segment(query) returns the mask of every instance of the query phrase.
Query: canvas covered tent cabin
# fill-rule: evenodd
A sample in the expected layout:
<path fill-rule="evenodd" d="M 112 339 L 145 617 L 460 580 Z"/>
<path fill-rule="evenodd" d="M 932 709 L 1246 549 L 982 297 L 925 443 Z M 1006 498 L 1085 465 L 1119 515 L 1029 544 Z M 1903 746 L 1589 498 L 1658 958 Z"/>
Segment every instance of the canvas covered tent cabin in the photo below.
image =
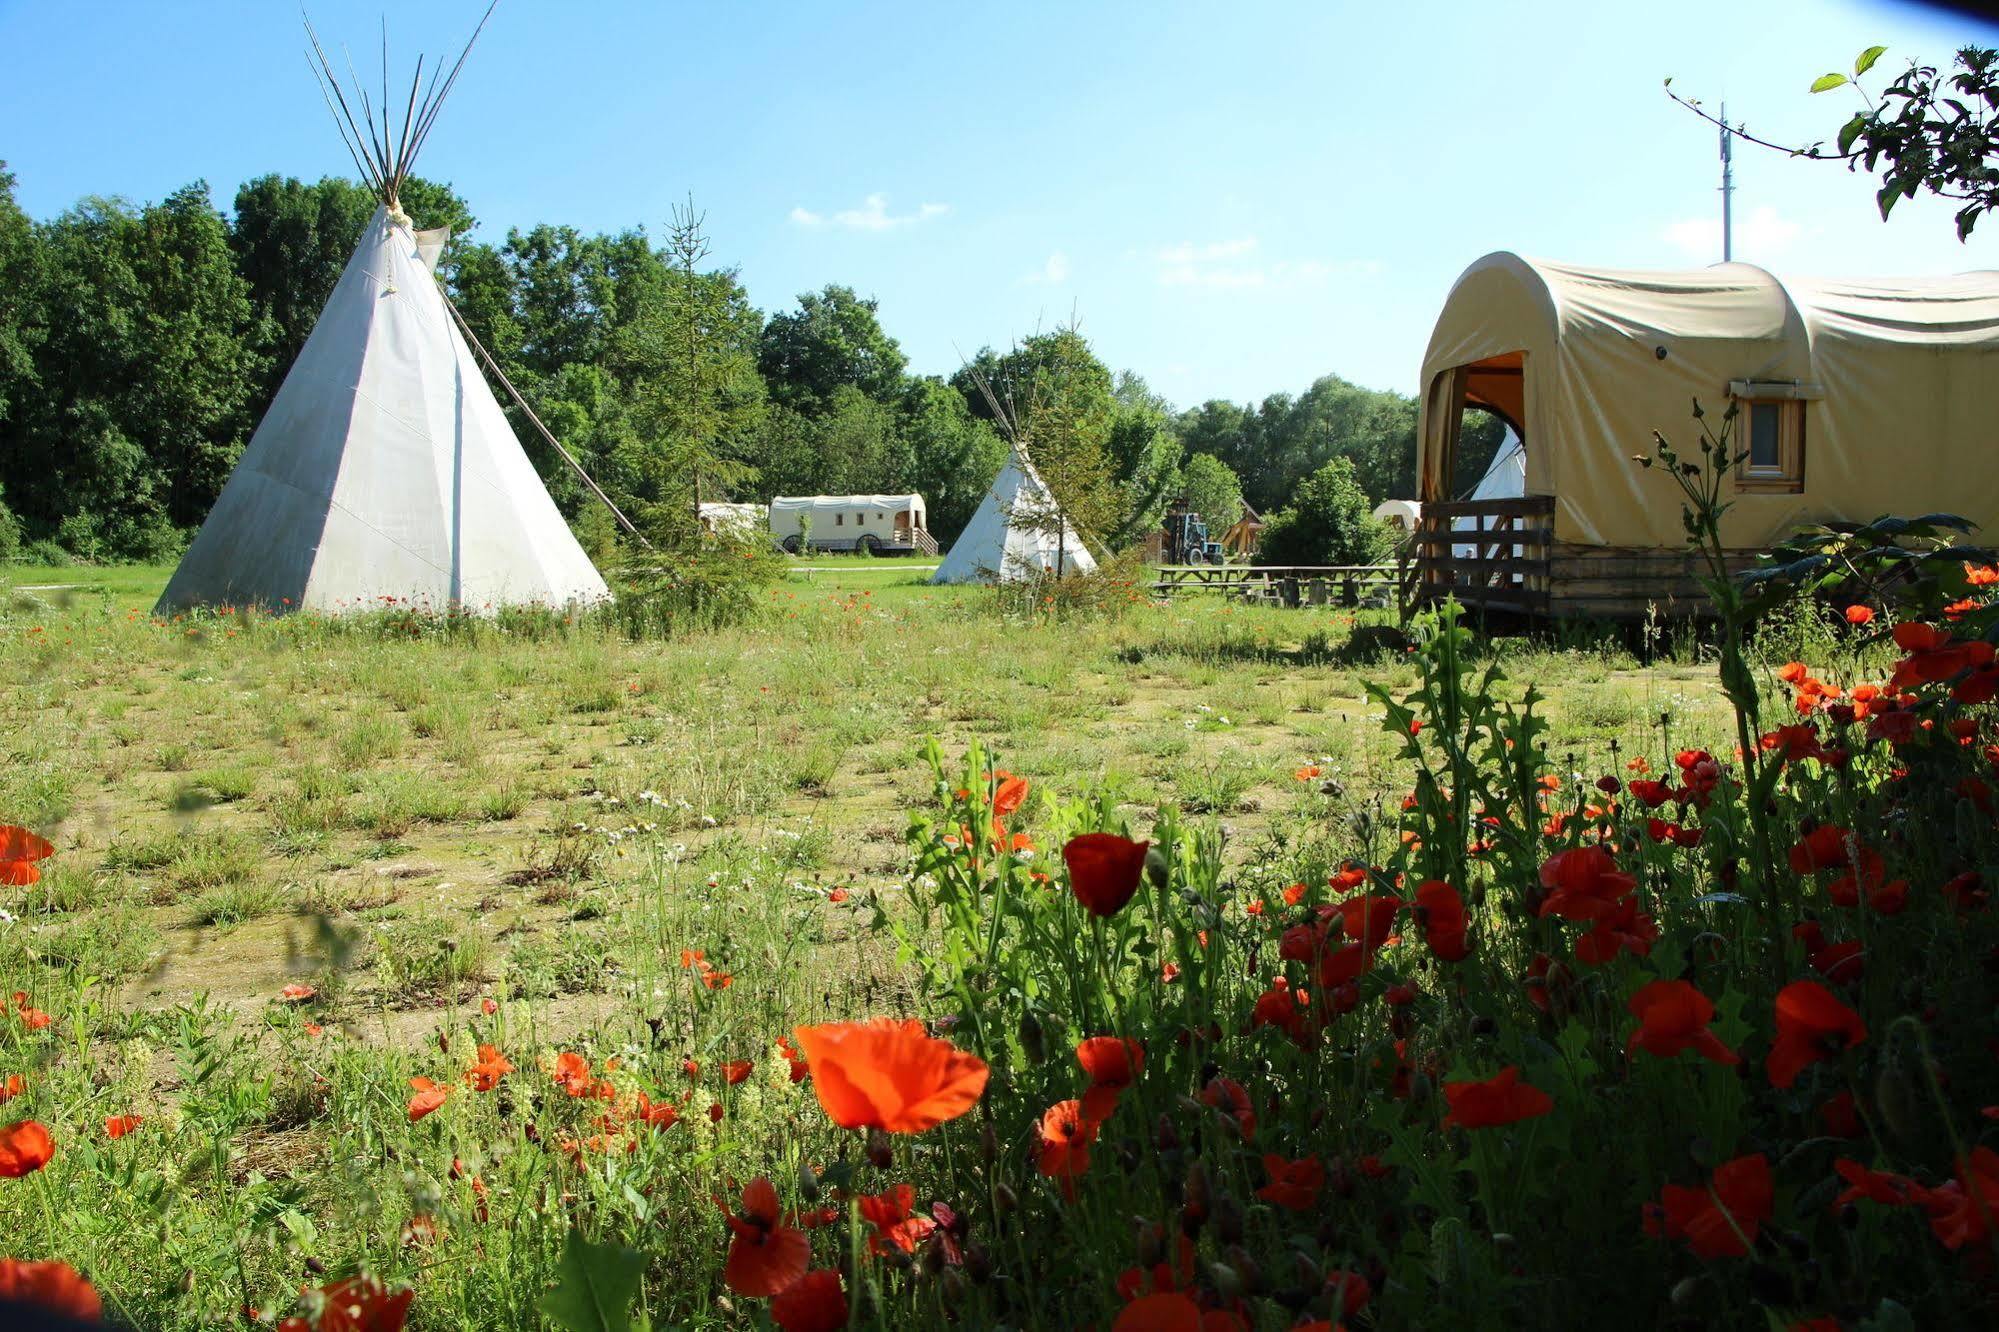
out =
<path fill-rule="evenodd" d="M 449 233 L 417 232 L 396 197 L 464 60 L 463 55 L 441 83 L 434 72 L 427 94 L 413 84 L 405 124 L 391 136 L 385 109 L 343 117 L 342 133 L 380 204 L 278 392 L 157 604 L 161 613 L 214 605 L 341 614 L 392 605 L 477 612 L 528 603 L 562 607 L 605 599 L 607 586 L 570 531 L 496 401 L 432 271 Z M 323 52 L 319 52 L 330 105 L 348 108 Z"/>
<path fill-rule="evenodd" d="M 1022 580 L 1048 573 L 1090 573 L 1097 565 L 1021 447 L 1016 443 L 981 504 L 931 577 L 931 584 Z"/>
<path fill-rule="evenodd" d="M 1999 529 L 1999 272 L 1899 279 L 1787 280 L 1741 262 L 1688 271 L 1593 270 L 1500 252 L 1479 259 L 1460 277 L 1445 301 L 1423 361 L 1419 415 L 1417 597 L 1540 615 L 1641 616 L 1653 605 L 1671 614 L 1702 608 L 1683 538 L 1678 487 L 1632 460 L 1650 451 L 1654 429 L 1696 455 L 1699 433 L 1690 411 L 1699 399 L 1714 426 L 1731 400 L 1739 407 L 1735 443 L 1750 455 L 1730 484 L 1722 539 L 1743 563 L 1804 523 L 1947 511 Z M 1520 496 L 1452 501 L 1457 435 L 1467 406 L 1493 411 L 1514 429 L 1525 447 Z"/>
<path fill-rule="evenodd" d="M 859 494 L 774 497 L 769 506 L 769 530 L 787 552 L 797 554 L 807 545 L 821 551 L 862 551 L 872 554 L 938 553 L 936 543 L 929 535 L 924 500 L 920 494 Z"/>

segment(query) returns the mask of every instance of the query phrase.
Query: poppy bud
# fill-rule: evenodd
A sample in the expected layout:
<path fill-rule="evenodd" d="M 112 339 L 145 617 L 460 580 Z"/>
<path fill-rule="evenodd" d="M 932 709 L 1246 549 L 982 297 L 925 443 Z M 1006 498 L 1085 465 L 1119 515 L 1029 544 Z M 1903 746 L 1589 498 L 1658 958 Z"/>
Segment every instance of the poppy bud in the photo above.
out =
<path fill-rule="evenodd" d="M 1205 1218 L 1212 1202 L 1211 1185 L 1205 1161 L 1197 1160 L 1190 1165 L 1186 1174 L 1185 1187 L 1186 1206 L 1192 1210 L 1196 1210 Z"/>
<path fill-rule="evenodd" d="M 964 1275 L 956 1268 L 946 1268 L 943 1274 L 942 1285 L 946 1305 L 960 1303 L 966 1294 L 966 1284 Z"/>
<path fill-rule="evenodd" d="M 893 1150 L 892 1139 L 885 1131 L 877 1128 L 869 1130 L 866 1151 L 867 1160 L 878 1169 L 887 1170 L 893 1165 Z"/>
<path fill-rule="evenodd" d="M 318 1276 L 324 1276 L 327 1270 L 325 1263 L 316 1257 L 308 1256 L 305 1260 L 304 1265 L 311 1274 Z"/>
<path fill-rule="evenodd" d="M 1158 1117 L 1155 1133 L 1155 1145 L 1161 1153 L 1174 1152 L 1180 1149 L 1181 1140 L 1174 1122 L 1169 1115 L 1163 1113 Z"/>
<path fill-rule="evenodd" d="M 1244 1286 L 1238 1273 L 1224 1264 L 1214 1263 L 1209 1265 L 1209 1277 L 1219 1299 L 1225 1304 L 1232 1303 L 1240 1298 Z"/>
<path fill-rule="evenodd" d="M 1254 1295 L 1263 1293 L 1263 1279 L 1260 1269 L 1246 1249 L 1238 1244 L 1229 1247 L 1225 1255 L 1229 1264 L 1239 1275 L 1246 1293 Z"/>
<path fill-rule="evenodd" d="M 994 1194 L 994 1200 L 996 1213 L 1002 1215 L 1010 1213 L 1016 1209 L 1018 1205 L 1017 1195 L 1007 1184 L 1002 1183 L 995 1185 Z"/>
<path fill-rule="evenodd" d="M 820 1195 L 818 1178 L 807 1162 L 800 1160 L 798 1172 L 798 1192 L 802 1201 L 809 1205 L 818 1202 Z"/>
<path fill-rule="evenodd" d="M 1143 1218 L 1136 1218 L 1137 1236 L 1135 1247 L 1138 1262 L 1142 1268 L 1150 1269 L 1165 1260 L 1165 1232 L 1163 1226 Z"/>
<path fill-rule="evenodd" d="M 1670 1294 L 1671 1303 L 1677 1307 L 1684 1307 L 1692 1303 L 1696 1297 L 1704 1278 L 1700 1276 L 1690 1276 L 1676 1283 L 1672 1288 Z"/>
<path fill-rule="evenodd" d="M 993 1269 L 990 1252 L 983 1244 L 974 1242 L 966 1245 L 964 1249 L 964 1271 L 975 1283 L 984 1284 L 991 1279 Z"/>
<path fill-rule="evenodd" d="M 1486 1037 L 1496 1034 L 1498 1027 L 1497 1021 L 1488 1015 L 1480 1014 L 1472 1017 L 1468 1025 L 1469 1032 L 1474 1037 Z"/>
<path fill-rule="evenodd" d="M 1876 1103 L 1882 1120 L 1897 1137 L 1911 1141 L 1921 1132 L 1921 1107 L 1914 1081 L 1904 1063 L 1899 1050 L 1891 1047 L 1882 1060 L 1876 1082 Z"/>
<path fill-rule="evenodd" d="M 1218 1238 L 1225 1244 L 1239 1244 L 1243 1238 L 1244 1228 L 1244 1208 L 1231 1194 L 1221 1194 L 1214 1199 L 1211 1210 Z"/>
<path fill-rule="evenodd" d="M 919 1249 L 917 1260 L 919 1269 L 925 1276 L 934 1277 L 944 1268 L 944 1255 L 942 1245 L 934 1240 Z"/>
<path fill-rule="evenodd" d="M 1019 1024 L 1018 1037 L 1021 1047 L 1029 1062 L 1036 1063 L 1042 1062 L 1046 1054 L 1041 1025 L 1031 1012 L 1024 1011 Z"/>
<path fill-rule="evenodd" d="M 1145 856 L 1144 867 L 1147 876 L 1156 888 L 1163 890 L 1168 886 L 1170 875 L 1170 866 L 1168 860 L 1161 847 L 1156 844 L 1148 847 Z"/>
<path fill-rule="evenodd" d="M 1392 1035 L 1398 1039 L 1406 1039 L 1413 1030 L 1415 1025 L 1414 1015 L 1409 1006 L 1403 1005 L 1390 1009 L 1389 1028 Z"/>

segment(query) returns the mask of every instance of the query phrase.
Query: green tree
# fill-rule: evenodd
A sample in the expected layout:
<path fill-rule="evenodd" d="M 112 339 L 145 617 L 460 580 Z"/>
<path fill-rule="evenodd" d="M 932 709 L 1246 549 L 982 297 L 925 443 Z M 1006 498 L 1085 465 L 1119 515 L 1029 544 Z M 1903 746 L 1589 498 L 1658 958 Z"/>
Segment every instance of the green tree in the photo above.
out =
<path fill-rule="evenodd" d="M 9 422 L 18 407 L 36 393 L 35 357 L 41 338 L 42 313 L 35 300 L 42 287 L 43 241 L 15 198 L 16 177 L 0 161 L 0 440 L 5 440 Z"/>
<path fill-rule="evenodd" d="M 801 294 L 797 311 L 774 315 L 764 328 L 758 350 L 758 366 L 773 401 L 813 416 L 828 408 L 836 390 L 847 386 L 882 404 L 894 401 L 901 389 L 906 359 L 897 342 L 886 334 L 879 323 L 877 301 L 859 297 L 852 288 L 830 283 L 821 292 Z"/>
<path fill-rule="evenodd" d="M 875 493 L 900 490 L 908 482 L 909 467 L 908 451 L 893 407 L 876 401 L 852 385 L 838 385 L 825 401 L 823 414 L 815 423 L 816 450 L 821 461 L 822 486 L 826 493 Z"/>
<path fill-rule="evenodd" d="M 962 395 L 938 378 L 928 377 L 909 382 L 901 404 L 902 428 L 908 455 L 908 475 L 902 486 L 924 494 L 930 532 L 943 544 L 956 538 L 976 510 L 1006 459 L 1006 444 L 992 425 L 971 415 Z"/>
<path fill-rule="evenodd" d="M 181 531 L 203 519 L 248 436 L 256 390 L 265 371 L 264 326 L 234 265 L 222 217 L 213 209 L 205 183 L 196 183 L 141 211 L 115 200 L 88 199 L 41 230 L 47 256 L 32 303 L 49 312 L 35 355 L 36 395 L 7 423 L 0 441 L 0 480 L 32 535 L 53 536 L 86 557 L 160 558 L 178 546 Z"/>
<path fill-rule="evenodd" d="M 669 266 L 661 281 L 642 288 L 635 318 L 621 331 L 618 359 L 634 387 L 635 433 L 617 455 L 614 476 L 653 529 L 656 545 L 683 546 L 698 540 L 698 502 L 724 499 L 755 478 L 745 459 L 768 401 L 754 361 L 762 320 L 748 302 L 735 270 L 703 271 L 701 265 L 711 251 L 692 203 L 674 212 L 666 252 Z"/>
<path fill-rule="evenodd" d="M 1015 521 L 1043 527 L 1066 539 L 1062 518 L 1086 541 L 1105 542 L 1124 517 L 1124 498 L 1110 445 L 1118 409 L 1111 374 L 1074 327 L 1031 336 L 1001 357 L 985 349 L 952 380 L 976 413 L 1010 426 L 1054 498 L 1057 512 L 1013 515 Z M 988 388 L 994 401 L 985 401 Z"/>
<path fill-rule="evenodd" d="M 1372 563 L 1384 557 L 1389 544 L 1385 527 L 1372 517 L 1372 505 L 1356 480 L 1354 465 L 1349 458 L 1336 457 L 1319 468 L 1298 487 L 1294 501 L 1268 517 L 1255 560 L 1262 565 L 1343 565 Z"/>
<path fill-rule="evenodd" d="M 1121 511 L 1106 538 L 1108 545 L 1121 549 L 1161 525 L 1166 509 L 1180 485 L 1181 443 L 1170 427 L 1171 409 L 1165 399 L 1152 392 L 1140 376 L 1126 370 L 1117 376 L 1114 389 L 1116 405 L 1108 446 L 1121 495 Z"/>
<path fill-rule="evenodd" d="M 1244 505 L 1240 481 L 1229 467 L 1211 454 L 1199 453 L 1189 457 L 1180 469 L 1182 492 L 1191 511 L 1200 515 L 1207 525 L 1211 539 L 1219 539 L 1221 533 L 1236 523 L 1242 516 Z"/>

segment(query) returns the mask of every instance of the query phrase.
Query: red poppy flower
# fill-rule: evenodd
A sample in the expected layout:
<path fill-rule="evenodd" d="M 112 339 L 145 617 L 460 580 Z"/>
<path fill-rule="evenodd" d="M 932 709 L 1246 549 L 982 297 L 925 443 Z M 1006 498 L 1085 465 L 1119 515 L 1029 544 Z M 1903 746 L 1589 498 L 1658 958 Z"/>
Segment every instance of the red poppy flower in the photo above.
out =
<path fill-rule="evenodd" d="M 0 1304 L 12 1303 L 34 1307 L 47 1312 L 86 1323 L 95 1323 L 102 1315 L 101 1299 L 90 1283 L 74 1269 L 61 1261 L 31 1261 L 0 1257 Z"/>
<path fill-rule="evenodd" d="M 1627 951 L 1636 956 L 1647 956 L 1661 933 L 1651 915 L 1639 911 L 1633 898 L 1627 897 L 1616 902 L 1607 913 L 1595 919 L 1591 929 L 1577 940 L 1575 950 L 1578 960 L 1592 966 L 1606 964 L 1621 952 Z"/>
<path fill-rule="evenodd" d="M 1201 1308 L 1188 1295 L 1175 1291 L 1163 1291 L 1139 1297 L 1127 1304 L 1113 1324 L 1113 1332 L 1204 1332 L 1204 1322 Z"/>
<path fill-rule="evenodd" d="M 837 905 L 844 904 L 850 897 L 848 890 L 843 887 L 837 887 L 829 892 L 827 901 L 831 904 Z"/>
<path fill-rule="evenodd" d="M 861 1216 L 876 1232 L 869 1239 L 869 1252 L 879 1257 L 893 1249 L 912 1254 L 919 1244 L 937 1230 L 937 1223 L 931 1217 L 913 1215 L 914 1191 L 909 1184 L 899 1184 L 879 1194 L 859 1196 L 857 1203 Z"/>
<path fill-rule="evenodd" d="M 1234 1120 L 1244 1140 L 1253 1138 L 1257 1121 L 1249 1095 L 1242 1085 L 1230 1078 L 1217 1076 L 1204 1087 L 1200 1099 L 1205 1104 L 1220 1111 Z"/>
<path fill-rule="evenodd" d="M 769 1306 L 772 1320 L 784 1332 L 833 1332 L 846 1326 L 849 1318 L 849 1308 L 840 1273 L 836 1270 L 820 1269 L 806 1273 L 790 1286 L 773 1296 Z"/>
<path fill-rule="evenodd" d="M 1761 1153 L 1732 1159 L 1716 1169 L 1709 1185 L 1703 1187 L 1665 1186 L 1661 1202 L 1646 1220 L 1647 1233 L 1685 1240 L 1698 1257 L 1744 1256 L 1756 1240 L 1761 1224 L 1772 1216 L 1773 1188 L 1768 1160 Z"/>
<path fill-rule="evenodd" d="M 467 1070 L 467 1080 L 476 1092 L 490 1092 L 496 1088 L 501 1077 L 513 1071 L 514 1067 L 494 1045 L 480 1044 L 477 1049 L 478 1060 Z"/>
<path fill-rule="evenodd" d="M 1840 1001 L 1833 993 L 1815 981 L 1796 981 L 1784 987 L 1776 997 L 1775 1010 L 1777 1033 L 1766 1060 L 1766 1068 L 1773 1086 L 1790 1088 L 1804 1068 L 1865 1041 L 1867 1033 L 1859 1014 Z"/>
<path fill-rule="evenodd" d="M 653 1128 L 668 1128 L 679 1121 L 680 1105 L 664 1101 L 653 1103 L 645 1092 L 640 1092 L 637 1096 L 634 1120 Z"/>
<path fill-rule="evenodd" d="M 1627 1057 L 1640 1050 L 1669 1059 L 1690 1048 L 1711 1061 L 1726 1064 L 1740 1064 L 1740 1056 L 1726 1046 L 1708 1027 L 1715 1013 L 1713 1002 L 1684 980 L 1661 980 L 1646 984 L 1632 995 L 1628 1007 L 1641 1022 L 1627 1042 Z"/>
<path fill-rule="evenodd" d="M 1266 1026 L 1276 1027 L 1304 1049 L 1312 1036 L 1307 1011 L 1309 999 L 1305 991 L 1292 989 L 1287 978 L 1281 975 L 1273 978 L 1269 988 L 1259 996 L 1251 1011 L 1251 1029 Z"/>
<path fill-rule="evenodd" d="M 1143 876 L 1148 842 L 1131 840 L 1110 833 L 1088 833 L 1072 838 L 1065 844 L 1062 854 L 1069 871 L 1071 891 L 1081 905 L 1097 916 L 1108 917 L 1122 909 L 1136 893 Z"/>
<path fill-rule="evenodd" d="M 1864 626 L 1872 623 L 1875 618 L 1875 611 L 1866 605 L 1856 604 L 1845 607 L 1844 616 L 1847 623 L 1854 626 Z"/>
<path fill-rule="evenodd" d="M 302 1004 L 308 1002 L 317 996 L 316 987 L 302 983 L 293 983 L 285 985 L 279 992 L 279 1001 L 286 1004 Z"/>
<path fill-rule="evenodd" d="M 1425 943 L 1441 962 L 1459 962 L 1469 955 L 1470 947 L 1467 937 L 1468 918 L 1461 896 L 1453 886 L 1440 880 L 1430 880 L 1420 884 L 1415 893 L 1414 915 L 1423 933 Z"/>
<path fill-rule="evenodd" d="M 1285 905 L 1296 907 L 1304 898 L 1308 890 L 1304 883 L 1295 883 L 1285 888 L 1282 895 Z"/>
<path fill-rule="evenodd" d="M 277 1332 L 401 1332 L 414 1294 L 414 1289 L 406 1288 L 393 1294 L 372 1276 L 355 1276 L 326 1286 L 305 1296 L 307 1314 L 288 1318 L 278 1323 Z"/>
<path fill-rule="evenodd" d="M 409 1080 L 416 1094 L 410 1098 L 407 1109 L 408 1118 L 413 1124 L 442 1106 L 448 1097 L 449 1088 L 441 1086 L 426 1077 L 416 1077 Z"/>
<path fill-rule="evenodd" d="M 1905 1206 L 1923 1202 L 1925 1191 L 1910 1178 L 1897 1174 L 1872 1170 L 1859 1162 L 1841 1157 L 1834 1162 L 1835 1170 L 1849 1185 L 1832 1201 L 1831 1208 L 1837 1212 L 1857 1201 L 1865 1200 L 1889 1206 Z"/>
<path fill-rule="evenodd" d="M 1826 824 L 1819 826 L 1790 848 L 1788 858 L 1792 870 L 1801 875 L 1829 869 L 1843 868 L 1852 863 L 1853 834 L 1847 829 L 1836 825 Z"/>
<path fill-rule="evenodd" d="M 30 1005 L 26 991 L 15 991 L 12 996 L 18 1017 L 24 1026 L 31 1030 L 40 1030 L 49 1026 L 53 1020 L 51 1015 Z"/>
<path fill-rule="evenodd" d="M 1611 912 L 1616 902 L 1636 887 L 1635 877 L 1619 871 L 1612 856 L 1600 846 L 1584 846 L 1561 852 L 1551 857 L 1539 867 L 1540 884 L 1549 891 L 1539 910 L 1541 916 L 1552 914 L 1579 921 L 1593 920 Z"/>
<path fill-rule="evenodd" d="M 724 1268 L 724 1284 L 739 1294 L 755 1297 L 773 1296 L 804 1276 L 809 1259 L 809 1239 L 805 1232 L 785 1222 L 775 1190 L 768 1178 L 757 1177 L 744 1188 L 741 1213 L 726 1217 L 733 1236 Z"/>
<path fill-rule="evenodd" d="M 1106 1119 L 1115 1107 L 1122 1091 L 1134 1083 L 1143 1063 L 1143 1050 L 1135 1040 L 1108 1036 L 1085 1038 L 1075 1047 L 1075 1056 L 1092 1084 L 1083 1099 L 1085 1114 L 1100 1122 Z"/>
<path fill-rule="evenodd" d="M 1552 1096 L 1531 1085 L 1520 1082 L 1517 1066 L 1508 1066 L 1488 1080 L 1445 1082 L 1443 1088 L 1449 1108 L 1442 1127 L 1458 1126 L 1469 1130 L 1502 1126 L 1551 1113 L 1553 1106 Z"/>
<path fill-rule="evenodd" d="M 41 876 L 37 862 L 54 854 L 54 846 L 39 836 L 19 826 L 0 824 L 0 885 L 25 886 L 37 882 Z"/>
<path fill-rule="evenodd" d="M 592 1075 L 588 1059 L 579 1053 L 565 1051 L 557 1054 L 552 1072 L 553 1081 L 571 1098 L 585 1098 L 595 1096 L 598 1084 Z"/>
<path fill-rule="evenodd" d="M 25 1084 L 21 1075 L 13 1074 L 0 1082 L 0 1106 L 22 1094 Z"/>
<path fill-rule="evenodd" d="M 1657 808 L 1672 798 L 1672 789 L 1666 782 L 1646 779 L 1629 782 L 1630 792 L 1649 808 Z"/>
<path fill-rule="evenodd" d="M 725 1081 L 728 1085 L 737 1085 L 747 1080 L 754 1068 L 753 1061 L 748 1060 L 724 1061 L 722 1068 Z"/>
<path fill-rule="evenodd" d="M 843 1128 L 877 1128 L 894 1133 L 918 1133 L 964 1114 L 980 1098 L 990 1073 L 985 1062 L 945 1041 L 928 1036 L 920 1021 L 880 1018 L 869 1021 L 836 1023 L 794 1029 L 794 1038 L 809 1066 L 815 1093 L 830 1119 Z"/>
<path fill-rule="evenodd" d="M 23 1120 L 0 1129 L 0 1178 L 21 1178 L 45 1166 L 54 1153 L 54 1143 L 46 1127 L 38 1121 Z"/>
<path fill-rule="evenodd" d="M 1256 1196 L 1290 1211 L 1306 1211 L 1315 1205 L 1325 1181 L 1325 1168 L 1317 1156 L 1309 1156 L 1290 1162 L 1278 1155 L 1266 1153 L 1261 1160 L 1270 1181 L 1256 1191 Z"/>
<path fill-rule="evenodd" d="M 1367 881 L 1368 871 L 1365 866 L 1349 864 L 1328 877 L 1329 886 L 1337 891 L 1346 892 L 1358 887 Z"/>
<path fill-rule="evenodd" d="M 1100 1124 L 1086 1116 L 1080 1100 L 1065 1100 L 1051 1107 L 1042 1116 L 1037 1128 L 1036 1169 L 1044 1176 L 1067 1179 L 1082 1174 L 1088 1169 L 1091 1145 L 1097 1138 Z"/>
<path fill-rule="evenodd" d="M 133 1114 L 107 1116 L 103 1123 L 105 1133 L 108 1139 L 117 1140 L 137 1129 L 143 1122 L 143 1117 Z"/>
<path fill-rule="evenodd" d="M 1336 904 L 1334 908 L 1340 917 L 1345 934 L 1370 952 L 1379 950 L 1393 930 L 1395 917 L 1404 904 L 1400 898 L 1388 895 L 1358 895 Z"/>
<path fill-rule="evenodd" d="M 1027 779 L 1007 774 L 994 774 L 1002 778 L 995 790 L 991 806 L 991 813 L 997 817 L 1006 817 L 1017 811 L 1024 802 L 1029 790 L 1029 783 Z"/>
<path fill-rule="evenodd" d="M 1819 1118 L 1827 1136 L 1848 1139 L 1857 1139 L 1863 1136 L 1864 1130 L 1858 1115 L 1855 1099 L 1851 1091 L 1842 1091 L 1830 1097 L 1819 1109 Z"/>
<path fill-rule="evenodd" d="M 806 1080 L 810 1075 L 810 1067 L 806 1060 L 800 1056 L 788 1037 L 780 1036 L 776 1042 L 776 1047 L 779 1052 L 788 1062 L 791 1082 L 795 1084 Z"/>
<path fill-rule="evenodd" d="M 1983 1244 L 1991 1232 L 1991 1222 L 1999 1213 L 1999 1154 L 1986 1146 L 1975 1147 L 1969 1158 L 1959 1158 L 1957 1178 L 1927 1192 L 1925 1203 L 1933 1233 L 1941 1244 L 1952 1250 Z"/>

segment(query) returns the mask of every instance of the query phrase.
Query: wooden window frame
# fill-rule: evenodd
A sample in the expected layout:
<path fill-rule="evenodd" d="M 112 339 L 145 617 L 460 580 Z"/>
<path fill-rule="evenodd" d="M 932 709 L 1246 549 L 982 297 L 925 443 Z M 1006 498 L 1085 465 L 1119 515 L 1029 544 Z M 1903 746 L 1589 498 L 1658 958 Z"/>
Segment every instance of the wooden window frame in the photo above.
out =
<path fill-rule="evenodd" d="M 1743 460 L 1736 470 L 1736 490 L 1741 493 L 1797 494 L 1804 491 L 1806 439 L 1806 400 L 1800 397 L 1787 397 L 1745 395 L 1737 397 L 1738 419 L 1742 424 Z M 1775 468 L 1757 468 L 1750 463 L 1747 452 L 1751 410 L 1758 406 L 1772 406 L 1778 410 L 1779 462 Z"/>

